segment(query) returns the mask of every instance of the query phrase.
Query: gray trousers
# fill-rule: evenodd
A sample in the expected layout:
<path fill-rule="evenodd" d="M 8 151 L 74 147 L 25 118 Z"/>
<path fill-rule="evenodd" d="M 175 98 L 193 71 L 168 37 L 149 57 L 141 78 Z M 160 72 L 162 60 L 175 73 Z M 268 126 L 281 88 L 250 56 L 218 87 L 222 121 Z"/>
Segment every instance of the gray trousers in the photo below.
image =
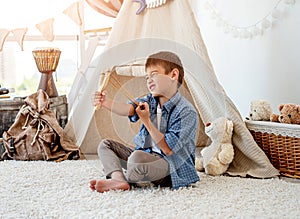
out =
<path fill-rule="evenodd" d="M 151 182 L 157 185 L 168 187 L 171 187 L 171 179 L 169 175 L 169 165 L 167 161 L 159 155 L 154 153 L 149 153 L 139 150 L 134 150 L 116 141 L 106 139 L 101 141 L 98 148 L 98 155 L 103 165 L 106 176 L 110 177 L 111 173 L 115 171 L 121 171 L 126 170 L 124 174 L 126 180 L 130 183 L 145 182 L 143 181 Z"/>

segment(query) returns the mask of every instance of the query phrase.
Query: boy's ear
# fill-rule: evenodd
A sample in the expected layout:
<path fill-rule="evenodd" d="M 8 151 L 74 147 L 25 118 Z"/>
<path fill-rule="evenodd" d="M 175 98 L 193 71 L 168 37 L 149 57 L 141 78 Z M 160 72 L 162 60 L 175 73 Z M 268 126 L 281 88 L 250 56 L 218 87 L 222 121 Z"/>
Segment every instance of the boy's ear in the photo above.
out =
<path fill-rule="evenodd" d="M 179 74 L 179 70 L 176 68 L 174 68 L 171 72 L 171 77 L 173 80 L 177 80 L 178 82 Z"/>

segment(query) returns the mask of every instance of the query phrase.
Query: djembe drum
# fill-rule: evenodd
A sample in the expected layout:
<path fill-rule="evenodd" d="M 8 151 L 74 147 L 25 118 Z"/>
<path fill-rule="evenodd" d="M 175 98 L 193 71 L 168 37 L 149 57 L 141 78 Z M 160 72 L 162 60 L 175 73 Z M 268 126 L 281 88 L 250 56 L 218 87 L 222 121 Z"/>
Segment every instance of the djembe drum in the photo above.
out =
<path fill-rule="evenodd" d="M 57 97 L 58 93 L 53 79 L 53 72 L 55 72 L 58 64 L 61 52 L 59 49 L 53 48 L 38 48 L 32 51 L 38 70 L 42 73 L 41 78 L 40 80 L 38 89 L 42 89 L 43 90 L 47 93 L 49 97 Z"/>

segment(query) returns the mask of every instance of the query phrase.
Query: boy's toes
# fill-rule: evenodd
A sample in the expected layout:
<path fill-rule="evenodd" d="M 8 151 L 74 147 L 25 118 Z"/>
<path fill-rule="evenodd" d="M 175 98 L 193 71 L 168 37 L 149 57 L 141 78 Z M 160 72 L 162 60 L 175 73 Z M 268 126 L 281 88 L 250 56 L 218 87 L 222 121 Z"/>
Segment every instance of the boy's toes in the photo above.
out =
<path fill-rule="evenodd" d="M 91 180 L 90 183 L 90 188 L 93 190 L 95 190 L 96 180 Z"/>

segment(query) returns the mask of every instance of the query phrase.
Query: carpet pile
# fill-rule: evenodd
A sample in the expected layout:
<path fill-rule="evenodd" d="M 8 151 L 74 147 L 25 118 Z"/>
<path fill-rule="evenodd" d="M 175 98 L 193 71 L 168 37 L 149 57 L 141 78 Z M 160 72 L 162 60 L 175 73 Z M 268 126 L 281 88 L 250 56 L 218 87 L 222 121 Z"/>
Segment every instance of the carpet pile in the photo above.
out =
<path fill-rule="evenodd" d="M 166 188 L 149 187 L 145 188 L 135 188 L 129 191 L 110 191 L 102 194 L 89 190 L 89 183 L 90 179 L 103 178 L 102 166 L 99 160 L 79 160 L 75 161 L 64 161 L 59 163 L 40 161 L 5 161 L 0 163 L 0 219 L 19 218 L 57 218 L 82 218 L 86 219 L 93 218 L 220 218 L 300 218 L 300 183 L 288 182 L 279 178 L 265 179 L 244 178 L 224 176 L 214 177 L 199 172 L 201 180 L 193 186 L 173 191 Z"/>

